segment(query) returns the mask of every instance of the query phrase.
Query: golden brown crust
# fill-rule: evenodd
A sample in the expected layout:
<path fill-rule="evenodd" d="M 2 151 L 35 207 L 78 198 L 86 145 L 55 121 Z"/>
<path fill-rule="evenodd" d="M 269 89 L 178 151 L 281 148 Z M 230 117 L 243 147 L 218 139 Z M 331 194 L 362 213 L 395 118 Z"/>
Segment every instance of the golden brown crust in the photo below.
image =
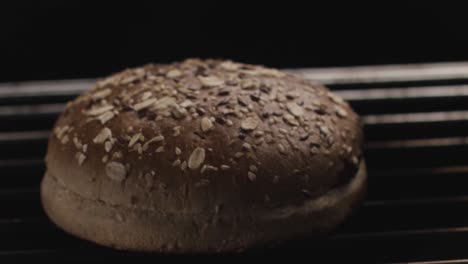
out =
<path fill-rule="evenodd" d="M 166 65 L 150 65 L 121 72 L 98 82 L 94 88 L 69 103 L 57 122 L 49 142 L 47 157 L 47 168 L 67 189 L 84 198 L 137 209 L 156 210 L 167 213 L 191 213 L 204 214 L 220 210 L 230 215 L 240 215 L 247 210 L 282 208 L 316 198 L 346 183 L 354 177 L 361 159 L 362 133 L 358 117 L 344 101 L 322 86 L 276 70 L 226 61 L 189 59 L 183 62 Z"/>

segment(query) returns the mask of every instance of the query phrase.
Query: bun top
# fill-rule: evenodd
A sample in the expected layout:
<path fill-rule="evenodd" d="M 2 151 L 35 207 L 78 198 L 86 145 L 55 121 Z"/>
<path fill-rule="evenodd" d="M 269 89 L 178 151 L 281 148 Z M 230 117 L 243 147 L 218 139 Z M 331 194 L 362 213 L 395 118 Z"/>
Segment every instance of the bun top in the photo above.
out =
<path fill-rule="evenodd" d="M 349 180 L 356 173 L 361 155 L 362 133 L 358 117 L 344 101 L 322 86 L 294 75 L 265 67 L 242 64 L 230 61 L 190 59 L 182 62 L 166 65 L 149 64 L 139 68 L 128 69 L 97 82 L 96 86 L 69 103 L 57 122 L 50 138 L 47 159 L 48 173 L 70 190 L 84 197 L 115 205 L 167 212 L 193 213 L 218 210 L 222 207 L 237 210 L 247 208 L 266 208 L 296 203 L 316 197 Z"/>

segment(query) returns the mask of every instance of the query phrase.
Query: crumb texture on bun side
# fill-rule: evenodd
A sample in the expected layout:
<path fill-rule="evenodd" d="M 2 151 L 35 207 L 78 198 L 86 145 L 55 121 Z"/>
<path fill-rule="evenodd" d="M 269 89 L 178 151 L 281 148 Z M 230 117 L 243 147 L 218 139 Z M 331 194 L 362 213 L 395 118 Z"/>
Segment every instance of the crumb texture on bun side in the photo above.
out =
<path fill-rule="evenodd" d="M 358 116 L 347 103 L 321 85 L 278 70 L 228 61 L 189 59 L 179 63 L 164 65 L 151 64 L 123 71 L 97 82 L 93 88 L 69 103 L 57 121 L 50 137 L 46 159 L 47 171 L 42 184 L 42 197 L 44 208 L 51 219 L 68 232 L 91 241 L 118 248 L 146 251 L 195 252 L 232 251 L 307 234 L 330 230 L 344 219 L 360 201 L 365 187 L 365 167 L 361 151 L 362 131 Z"/>

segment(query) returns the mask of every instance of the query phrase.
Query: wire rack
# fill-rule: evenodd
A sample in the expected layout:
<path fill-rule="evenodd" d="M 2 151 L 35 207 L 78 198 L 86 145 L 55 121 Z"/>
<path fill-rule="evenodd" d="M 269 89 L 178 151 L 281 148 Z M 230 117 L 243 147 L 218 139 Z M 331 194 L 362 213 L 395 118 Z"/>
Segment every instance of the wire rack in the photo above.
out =
<path fill-rule="evenodd" d="M 369 169 L 369 193 L 363 206 L 331 236 L 319 242 L 306 240 L 294 241 L 274 250 L 264 250 L 244 253 L 248 255 L 274 256 L 278 254 L 305 256 L 310 260 L 319 259 L 328 261 L 369 262 L 461 263 L 468 258 L 468 159 L 468 63 L 437 63 L 431 64 L 288 70 L 325 84 L 348 101 L 362 117 L 366 136 L 365 153 Z M 0 84 L 0 174 L 2 178 L 0 188 L 0 260 L 11 258 L 18 260 L 28 258 L 48 260 L 52 259 L 90 261 L 95 260 L 155 260 L 167 256 L 140 254 L 111 250 L 75 238 L 61 231 L 48 221 L 40 205 L 39 184 L 44 172 L 43 158 L 50 129 L 65 103 L 92 86 L 93 79 L 14 83 Z"/>

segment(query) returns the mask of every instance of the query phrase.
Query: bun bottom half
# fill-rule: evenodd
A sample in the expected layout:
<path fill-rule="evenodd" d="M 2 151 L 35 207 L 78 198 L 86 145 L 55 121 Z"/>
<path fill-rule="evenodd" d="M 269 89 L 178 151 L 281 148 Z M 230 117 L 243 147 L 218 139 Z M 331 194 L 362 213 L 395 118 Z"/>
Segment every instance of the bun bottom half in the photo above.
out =
<path fill-rule="evenodd" d="M 143 252 L 192 253 L 234 252 L 248 249 L 261 247 L 292 239 L 307 237 L 329 233 L 347 218 L 363 199 L 366 191 L 367 176 L 365 162 L 361 161 L 357 173 L 347 182 L 330 190 L 318 198 L 310 199 L 299 205 L 294 205 L 259 210 L 247 209 L 240 215 L 215 214 L 211 212 L 206 214 L 174 213 L 108 204 L 103 201 L 89 199 L 67 189 L 50 171 L 46 173 L 41 185 L 41 197 L 44 210 L 50 219 L 64 231 L 81 238 L 102 245 L 118 249 Z"/>

